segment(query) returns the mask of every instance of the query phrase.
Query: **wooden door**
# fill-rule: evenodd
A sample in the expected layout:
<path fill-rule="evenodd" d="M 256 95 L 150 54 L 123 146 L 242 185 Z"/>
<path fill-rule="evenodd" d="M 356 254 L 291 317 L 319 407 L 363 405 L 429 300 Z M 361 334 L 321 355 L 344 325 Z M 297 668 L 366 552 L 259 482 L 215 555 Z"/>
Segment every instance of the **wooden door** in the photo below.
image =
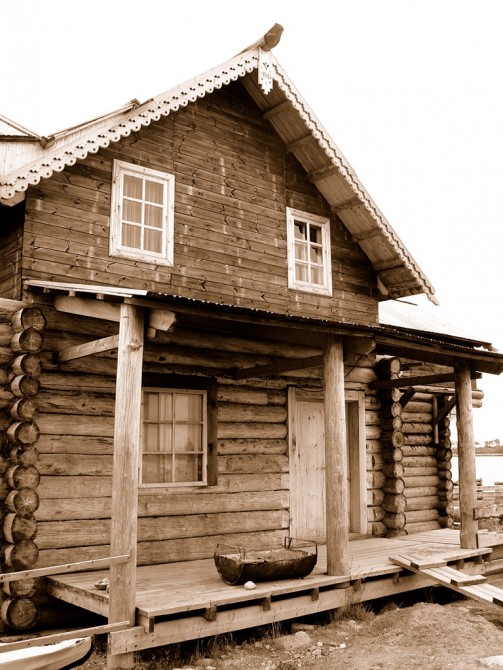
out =
<path fill-rule="evenodd" d="M 289 392 L 289 452 L 290 474 L 290 533 L 293 537 L 316 540 L 321 543 L 326 542 L 325 458 L 324 421 L 324 405 L 322 396 L 318 393 L 307 392 L 292 388 Z M 349 393 L 346 404 L 346 414 L 348 461 L 348 522 L 350 533 L 366 534 L 366 486 L 364 412 L 364 399 Z"/>

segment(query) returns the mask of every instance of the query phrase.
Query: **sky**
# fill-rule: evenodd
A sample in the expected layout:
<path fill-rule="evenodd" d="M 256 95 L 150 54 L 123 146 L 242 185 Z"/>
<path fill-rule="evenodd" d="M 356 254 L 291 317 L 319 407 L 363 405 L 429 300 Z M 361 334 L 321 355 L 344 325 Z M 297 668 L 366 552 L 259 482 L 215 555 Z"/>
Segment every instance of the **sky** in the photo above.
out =
<path fill-rule="evenodd" d="M 353 168 L 363 184 L 435 288 L 439 309 L 419 297 L 413 300 L 479 339 L 490 341 L 503 352 L 503 310 L 501 306 L 502 209 L 499 202 L 503 189 L 503 1 L 499 0 L 258 0 L 245 3 L 225 0 L 178 2 L 171 0 L 20 0 L 0 5 L 2 77 L 0 87 L 0 114 L 43 136 L 116 109 L 135 97 L 142 102 L 225 61 L 257 40 L 277 22 L 285 29 L 274 55 Z M 481 442 L 503 437 L 503 375 L 485 375 L 478 385 L 485 391 L 484 407 L 474 412 L 475 440 Z"/>

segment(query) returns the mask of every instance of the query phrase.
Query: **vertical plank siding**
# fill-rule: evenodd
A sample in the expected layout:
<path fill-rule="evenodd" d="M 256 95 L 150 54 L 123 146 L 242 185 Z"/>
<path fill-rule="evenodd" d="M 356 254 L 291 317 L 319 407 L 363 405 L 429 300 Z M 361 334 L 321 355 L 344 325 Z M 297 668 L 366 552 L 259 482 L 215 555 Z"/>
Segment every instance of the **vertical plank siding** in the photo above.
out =
<path fill-rule="evenodd" d="M 364 255 L 293 157 L 288 154 L 275 132 L 237 82 L 162 119 L 30 188 L 27 195 L 23 261 L 23 274 L 35 278 L 138 288 L 229 304 L 365 324 L 377 322 L 376 277 Z M 114 159 L 129 161 L 175 174 L 175 263 L 173 268 L 108 256 L 112 168 Z M 333 298 L 287 290 L 286 206 L 330 217 L 333 261 Z"/>
<path fill-rule="evenodd" d="M 22 222 L 24 211 L 24 203 L 21 203 L 11 208 L 3 207 L 1 212 L 2 242 L 0 246 L 0 298 L 19 300 L 21 297 L 22 253 L 22 242 L 23 226 Z"/>

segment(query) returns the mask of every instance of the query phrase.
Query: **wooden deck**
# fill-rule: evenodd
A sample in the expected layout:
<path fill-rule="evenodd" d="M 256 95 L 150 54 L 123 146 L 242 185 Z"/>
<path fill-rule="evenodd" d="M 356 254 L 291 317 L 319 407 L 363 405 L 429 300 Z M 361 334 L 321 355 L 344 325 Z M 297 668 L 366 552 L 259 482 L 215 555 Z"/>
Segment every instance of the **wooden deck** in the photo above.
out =
<path fill-rule="evenodd" d="M 350 545 L 350 570 L 348 575 L 330 576 L 326 575 L 326 555 L 324 546 L 319 546 L 317 566 L 310 575 L 302 579 L 290 579 L 259 583 L 254 591 L 225 584 L 219 576 L 212 559 L 137 567 L 137 584 L 136 619 L 134 627 L 111 633 L 112 653 L 122 653 L 249 628 L 338 608 L 349 604 L 397 594 L 435 584 L 434 580 L 424 575 L 411 573 L 387 559 L 390 555 L 404 553 L 421 556 L 430 555 L 440 556 L 447 564 L 464 565 L 464 569 L 474 574 L 483 572 L 492 551 L 491 546 L 462 551 L 459 546 L 459 532 L 454 530 L 439 530 L 391 539 L 369 538 L 352 541 Z M 107 576 L 107 571 L 56 575 L 47 578 L 49 593 L 55 597 L 106 617 L 108 613 L 108 595 L 94 587 L 96 581 Z M 491 545 L 490 538 L 485 543 Z"/>

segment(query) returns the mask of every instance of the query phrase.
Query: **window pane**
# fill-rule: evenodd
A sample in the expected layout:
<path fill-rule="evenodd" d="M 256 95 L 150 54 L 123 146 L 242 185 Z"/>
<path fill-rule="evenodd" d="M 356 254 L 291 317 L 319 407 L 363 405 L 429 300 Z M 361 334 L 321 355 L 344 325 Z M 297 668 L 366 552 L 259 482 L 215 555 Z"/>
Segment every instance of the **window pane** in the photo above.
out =
<path fill-rule="evenodd" d="M 158 394 L 159 399 L 160 413 L 160 417 L 164 420 L 172 421 L 173 415 L 173 394 L 171 393 L 162 392 Z"/>
<path fill-rule="evenodd" d="M 311 243 L 321 244 L 322 242 L 322 231 L 319 227 L 312 224 L 310 226 L 309 238 Z"/>
<path fill-rule="evenodd" d="M 123 221 L 133 222 L 136 223 L 141 223 L 141 213 L 142 209 L 141 207 L 141 203 L 134 201 L 124 199 L 123 204 Z"/>
<path fill-rule="evenodd" d="M 306 224 L 300 223 L 302 222 L 295 221 L 294 223 L 295 237 L 296 240 L 307 240 L 307 229 Z"/>
<path fill-rule="evenodd" d="M 141 228 L 138 226 L 124 224 L 122 227 L 122 242 L 123 246 L 137 249 L 141 248 Z"/>
<path fill-rule="evenodd" d="M 306 244 L 299 243 L 295 243 L 295 258 L 298 260 L 307 261 L 308 247 Z"/>
<path fill-rule="evenodd" d="M 322 268 L 314 266 L 311 269 L 311 279 L 312 283 L 319 285 L 323 285 L 323 272 Z"/>
<path fill-rule="evenodd" d="M 152 230 L 146 229 L 144 239 L 144 250 L 157 253 L 161 253 L 162 249 L 162 231 Z"/>
<path fill-rule="evenodd" d="M 322 249 L 319 247 L 311 247 L 310 250 L 310 259 L 311 263 L 322 264 L 323 260 L 322 253 Z"/>
<path fill-rule="evenodd" d="M 176 422 L 185 421 L 200 422 L 202 419 L 202 396 L 198 394 L 176 394 L 175 399 L 175 412 Z"/>
<path fill-rule="evenodd" d="M 145 205 L 144 216 L 145 216 L 144 223 L 145 225 L 157 228 L 162 228 L 163 218 L 163 208 L 158 206 L 152 205 Z"/>
<path fill-rule="evenodd" d="M 150 421 L 148 420 L 154 421 L 158 420 L 159 416 L 159 394 L 155 393 L 144 392 L 144 406 L 143 411 L 145 420 Z"/>
<path fill-rule="evenodd" d="M 164 186 L 162 183 L 146 180 L 145 183 L 145 200 L 148 202 L 162 204 L 164 199 Z"/>
<path fill-rule="evenodd" d="M 187 454 L 185 455 L 178 455 L 176 459 L 175 470 L 175 482 L 194 482 L 202 480 L 202 455 L 191 455 Z"/>
<path fill-rule="evenodd" d="M 307 267 L 306 265 L 298 264 L 295 268 L 295 277 L 297 281 L 306 282 L 308 281 L 308 274 Z"/>
<path fill-rule="evenodd" d="M 123 193 L 124 197 L 133 198 L 140 200 L 142 199 L 142 191 L 143 179 L 129 175 L 125 174 L 124 176 L 123 189 Z"/>
<path fill-rule="evenodd" d="M 143 434 L 144 436 L 144 451 L 152 452 L 160 450 L 160 445 L 159 424 L 145 423 Z"/>
<path fill-rule="evenodd" d="M 144 455 L 142 462 L 142 483 L 172 483 L 172 461 L 171 456 L 157 455 Z"/>
<path fill-rule="evenodd" d="M 175 425 L 175 448 L 176 452 L 189 452 L 200 451 L 202 450 L 201 429 L 200 425 L 183 424 Z"/>

